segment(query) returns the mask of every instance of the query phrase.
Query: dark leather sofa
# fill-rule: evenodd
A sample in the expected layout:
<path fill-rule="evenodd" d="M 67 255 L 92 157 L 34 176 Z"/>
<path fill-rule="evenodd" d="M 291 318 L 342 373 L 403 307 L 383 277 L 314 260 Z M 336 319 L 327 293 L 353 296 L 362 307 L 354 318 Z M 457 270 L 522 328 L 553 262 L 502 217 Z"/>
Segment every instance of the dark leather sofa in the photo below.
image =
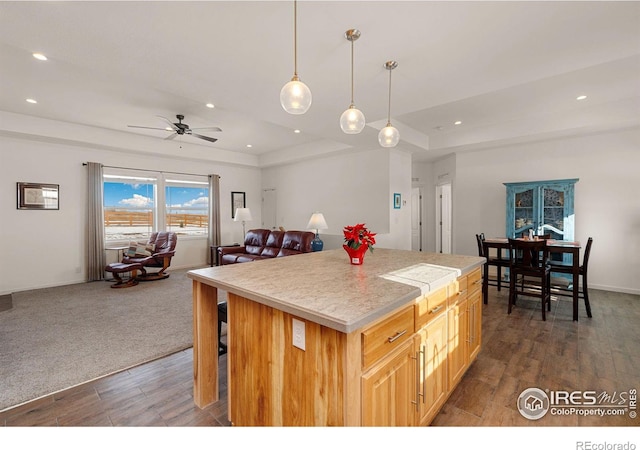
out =
<path fill-rule="evenodd" d="M 283 231 L 263 229 L 254 229 L 247 231 L 243 245 L 239 246 L 230 246 L 218 247 L 218 260 L 220 265 L 239 263 L 312 252 L 311 243 L 315 236 L 314 232 L 302 231 Z"/>

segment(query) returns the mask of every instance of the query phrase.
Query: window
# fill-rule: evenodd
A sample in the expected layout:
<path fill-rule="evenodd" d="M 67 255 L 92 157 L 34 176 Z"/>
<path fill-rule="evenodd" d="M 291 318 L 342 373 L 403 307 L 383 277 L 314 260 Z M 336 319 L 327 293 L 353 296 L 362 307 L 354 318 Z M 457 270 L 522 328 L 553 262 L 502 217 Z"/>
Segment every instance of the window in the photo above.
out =
<path fill-rule="evenodd" d="M 209 195 L 207 178 L 202 176 L 174 176 L 170 179 L 166 179 L 163 173 L 158 173 L 109 168 L 105 168 L 103 184 L 104 189 L 105 242 L 124 241 L 146 241 L 153 231 L 173 231 L 181 235 L 204 236 L 208 235 Z"/>
<path fill-rule="evenodd" d="M 204 182 L 183 181 L 177 180 L 166 180 L 165 191 L 166 230 L 176 232 L 177 234 L 196 235 L 206 236 L 208 229 L 209 193 L 208 183 Z"/>

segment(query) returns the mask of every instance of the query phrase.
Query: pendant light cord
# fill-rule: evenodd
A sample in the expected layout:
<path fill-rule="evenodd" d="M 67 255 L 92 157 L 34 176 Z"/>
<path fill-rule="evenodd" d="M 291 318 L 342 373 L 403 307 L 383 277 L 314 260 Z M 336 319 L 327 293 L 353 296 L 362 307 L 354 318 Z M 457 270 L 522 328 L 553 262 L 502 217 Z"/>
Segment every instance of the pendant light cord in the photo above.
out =
<path fill-rule="evenodd" d="M 294 77 L 298 78 L 297 69 L 297 0 L 294 0 Z"/>
<path fill-rule="evenodd" d="M 355 40 L 351 39 L 351 107 L 355 106 L 354 105 L 354 41 Z"/>
<path fill-rule="evenodd" d="M 388 126 L 390 123 L 390 119 L 391 101 L 391 74 L 392 70 L 389 70 L 389 86 L 388 105 Z"/>

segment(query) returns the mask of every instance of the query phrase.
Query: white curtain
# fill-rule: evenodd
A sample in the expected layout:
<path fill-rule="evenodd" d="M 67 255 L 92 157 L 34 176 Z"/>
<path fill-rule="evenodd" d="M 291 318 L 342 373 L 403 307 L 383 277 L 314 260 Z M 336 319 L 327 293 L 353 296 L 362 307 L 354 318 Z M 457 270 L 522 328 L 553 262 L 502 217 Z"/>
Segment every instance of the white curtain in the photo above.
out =
<path fill-rule="evenodd" d="M 220 245 L 221 238 L 220 233 L 220 188 L 219 186 L 220 176 L 213 174 L 208 176 L 209 182 L 209 215 L 208 240 L 209 246 L 216 247 Z M 214 265 L 215 261 L 209 261 L 210 265 Z M 209 253 L 211 258 L 214 258 L 210 251 Z"/>
<path fill-rule="evenodd" d="M 103 168 L 101 163 L 87 162 L 88 170 L 88 212 L 87 275 L 88 281 L 95 281 L 104 279 L 104 269 L 106 264 L 105 247 L 104 222 L 103 199 Z"/>

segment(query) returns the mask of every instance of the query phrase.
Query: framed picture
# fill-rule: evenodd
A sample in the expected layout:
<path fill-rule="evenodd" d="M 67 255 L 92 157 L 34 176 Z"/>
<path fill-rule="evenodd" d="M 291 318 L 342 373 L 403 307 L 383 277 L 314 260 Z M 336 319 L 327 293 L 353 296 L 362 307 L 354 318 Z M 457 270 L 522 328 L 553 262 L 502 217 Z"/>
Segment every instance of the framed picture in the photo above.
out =
<path fill-rule="evenodd" d="M 57 210 L 59 210 L 59 185 L 55 184 L 27 183 L 23 182 L 17 182 L 17 209 L 24 209 Z"/>
<path fill-rule="evenodd" d="M 401 194 L 399 193 L 394 193 L 394 201 L 393 205 L 394 209 L 400 209 L 401 205 Z"/>
<path fill-rule="evenodd" d="M 231 192 L 231 215 L 232 219 L 235 218 L 235 213 L 237 208 L 246 208 L 245 192 Z"/>

